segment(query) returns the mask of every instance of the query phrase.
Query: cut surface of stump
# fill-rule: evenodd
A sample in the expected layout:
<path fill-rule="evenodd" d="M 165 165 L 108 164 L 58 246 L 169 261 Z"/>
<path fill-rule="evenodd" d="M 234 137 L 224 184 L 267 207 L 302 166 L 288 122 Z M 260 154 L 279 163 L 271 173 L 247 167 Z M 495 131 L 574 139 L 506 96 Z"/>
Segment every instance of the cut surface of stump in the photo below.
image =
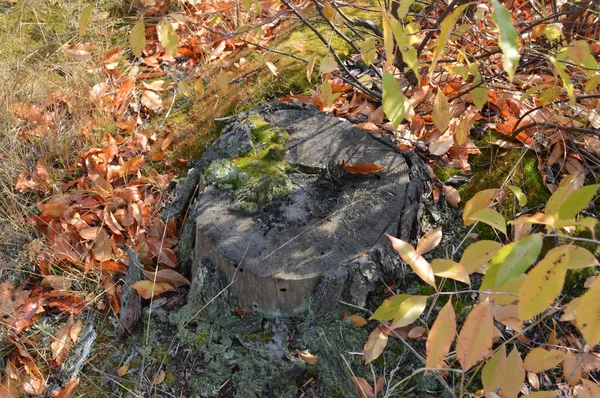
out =
<path fill-rule="evenodd" d="M 230 209 L 235 192 L 212 185 L 207 186 L 197 200 L 195 257 L 208 259 L 226 274 L 229 281 L 235 280 L 231 288 L 244 310 L 257 311 L 271 315 L 293 315 L 306 310 L 309 297 L 323 276 L 350 263 L 374 248 L 389 244 L 385 234 L 398 235 L 403 214 L 409 205 L 406 194 L 409 184 L 409 168 L 404 156 L 362 130 L 351 127 L 350 123 L 314 109 L 276 109 L 261 111 L 263 118 L 272 125 L 284 129 L 289 135 L 282 160 L 288 164 L 287 173 L 292 188 L 290 193 L 259 205 L 255 214 L 245 214 Z M 381 170 L 362 175 L 350 173 L 342 164 L 353 165 L 378 165 Z"/>

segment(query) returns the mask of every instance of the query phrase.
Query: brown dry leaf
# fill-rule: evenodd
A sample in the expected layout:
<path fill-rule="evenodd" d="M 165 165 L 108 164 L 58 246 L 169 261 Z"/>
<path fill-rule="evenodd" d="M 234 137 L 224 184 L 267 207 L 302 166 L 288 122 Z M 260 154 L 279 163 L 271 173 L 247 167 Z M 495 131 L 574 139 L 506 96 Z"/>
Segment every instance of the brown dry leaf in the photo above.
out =
<path fill-rule="evenodd" d="M 72 398 L 79 383 L 79 378 L 76 378 L 72 380 L 54 397 L 57 398 Z"/>
<path fill-rule="evenodd" d="M 97 237 L 102 229 L 102 227 L 88 227 L 90 228 L 86 228 L 79 230 L 79 234 L 83 240 L 96 240 Z"/>
<path fill-rule="evenodd" d="M 446 199 L 450 205 L 456 208 L 457 208 L 461 201 L 460 194 L 456 189 L 450 186 L 446 185 L 442 185 L 442 193 L 445 195 Z"/>
<path fill-rule="evenodd" d="M 539 390 L 540 386 L 540 383 L 539 378 L 536 373 L 531 372 L 527 372 L 527 380 L 534 390 Z"/>
<path fill-rule="evenodd" d="M 70 331 L 75 323 L 72 315 L 67 322 L 62 328 L 57 331 L 51 344 L 53 366 L 61 366 L 63 362 L 66 358 L 72 346 L 75 342 L 71 339 Z"/>
<path fill-rule="evenodd" d="M 313 355 L 308 352 L 301 352 L 300 354 L 299 352 L 299 357 L 307 364 L 313 366 L 318 362 L 318 356 Z"/>
<path fill-rule="evenodd" d="M 352 380 L 354 384 L 357 388 L 358 390 L 359 398 L 375 398 L 375 393 L 374 393 L 372 388 L 368 381 L 363 378 L 354 376 L 353 375 Z"/>
<path fill-rule="evenodd" d="M 141 90 L 141 104 L 148 108 L 155 111 L 159 110 L 163 107 L 163 103 L 161 97 L 155 92 L 151 90 Z"/>
<path fill-rule="evenodd" d="M 422 338 L 426 333 L 426 329 L 423 327 L 419 326 L 417 327 L 413 327 L 408 333 L 408 337 L 411 339 L 417 339 Z"/>
<path fill-rule="evenodd" d="M 41 286 L 46 287 L 50 287 L 55 290 L 66 290 L 70 289 L 71 285 L 71 280 L 62 275 L 45 275 L 42 280 Z"/>
<path fill-rule="evenodd" d="M 375 328 L 370 334 L 367 341 L 364 346 L 364 361 L 365 365 L 371 362 L 376 359 L 382 354 L 384 350 L 387 345 L 388 340 L 388 336 L 379 328 Z"/>
<path fill-rule="evenodd" d="M 170 145 L 175 137 L 175 134 L 169 133 L 171 134 L 167 134 L 167 135 L 161 144 L 160 149 L 164 152 Z"/>
<path fill-rule="evenodd" d="M 158 282 L 154 284 L 152 281 L 145 281 L 139 281 L 133 284 L 131 288 L 135 289 L 143 298 L 148 299 L 152 297 L 166 292 L 175 290 L 175 288 L 169 284 L 162 282 Z"/>
<path fill-rule="evenodd" d="M 190 285 L 190 281 L 182 275 L 172 269 L 162 269 L 156 272 L 144 270 L 142 271 L 148 280 L 152 281 L 168 283 L 174 287 L 178 287 L 186 285 Z"/>
<path fill-rule="evenodd" d="M 503 375 L 500 382 L 501 396 L 504 398 L 517 398 L 525 380 L 526 373 L 523 367 L 523 362 L 518 351 L 515 347 L 512 352 L 507 357 Z"/>
<path fill-rule="evenodd" d="M 442 226 L 440 226 L 428 232 L 419 239 L 416 249 L 415 249 L 417 253 L 422 255 L 432 250 L 438 246 L 441 241 L 443 235 L 442 232 Z"/>
<path fill-rule="evenodd" d="M 101 262 L 109 260 L 112 253 L 112 249 L 109 237 L 107 233 L 104 229 L 99 229 L 98 233 L 94 242 L 93 250 L 93 254 L 95 259 Z"/>
<path fill-rule="evenodd" d="M 494 333 L 494 328 L 493 317 L 489 298 L 487 298 L 475 306 L 468 315 L 459 334 L 456 347 L 456 356 L 463 370 L 466 371 L 488 356 L 492 348 Z"/>
<path fill-rule="evenodd" d="M 440 156 L 446 153 L 454 144 L 454 135 L 447 135 L 439 138 L 435 141 L 429 144 L 429 152 L 433 155 Z"/>
<path fill-rule="evenodd" d="M 163 382 L 166 376 L 166 373 L 161 369 L 156 376 L 153 383 L 154 385 L 158 385 Z"/>

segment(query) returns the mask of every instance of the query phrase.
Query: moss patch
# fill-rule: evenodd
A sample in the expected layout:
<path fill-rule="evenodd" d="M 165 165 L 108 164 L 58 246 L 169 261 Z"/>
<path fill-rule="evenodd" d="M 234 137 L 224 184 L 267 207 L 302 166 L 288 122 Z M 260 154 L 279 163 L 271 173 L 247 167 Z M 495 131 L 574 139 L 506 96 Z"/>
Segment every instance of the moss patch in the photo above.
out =
<path fill-rule="evenodd" d="M 250 124 L 253 150 L 237 158 L 214 160 L 205 171 L 205 179 L 207 183 L 222 189 L 234 189 L 233 200 L 230 209 L 247 214 L 253 214 L 257 212 L 260 205 L 267 203 L 276 198 L 285 196 L 292 192 L 293 185 L 287 175 L 289 165 L 281 160 L 285 153 L 284 145 L 288 138 L 288 134 L 284 130 L 272 127 L 259 115 L 253 115 L 244 122 Z"/>

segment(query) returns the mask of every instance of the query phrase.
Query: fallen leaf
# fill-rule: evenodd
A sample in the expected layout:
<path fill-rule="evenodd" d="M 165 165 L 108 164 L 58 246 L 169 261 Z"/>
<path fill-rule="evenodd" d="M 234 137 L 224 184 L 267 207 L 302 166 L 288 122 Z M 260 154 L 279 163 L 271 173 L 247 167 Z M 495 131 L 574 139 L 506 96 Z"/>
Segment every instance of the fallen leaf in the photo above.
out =
<path fill-rule="evenodd" d="M 318 362 L 318 356 L 313 355 L 307 352 L 301 352 L 300 354 L 299 352 L 299 357 L 307 364 L 313 366 Z"/>
<path fill-rule="evenodd" d="M 351 174 L 358 175 L 366 175 L 374 173 L 379 171 L 384 168 L 376 164 L 367 164 L 359 163 L 352 165 L 347 163 L 343 163 L 343 168 Z"/>
<path fill-rule="evenodd" d="M 146 299 L 150 299 L 152 297 L 166 292 L 175 290 L 175 288 L 168 283 L 160 282 L 154 283 L 148 280 L 144 280 L 135 282 L 131 287 L 137 291 L 140 296 Z"/>
<path fill-rule="evenodd" d="M 388 340 L 388 336 L 379 328 L 375 328 L 370 334 L 365 344 L 363 349 L 364 353 L 364 361 L 365 365 L 368 364 L 379 357 L 383 352 L 387 344 Z"/>

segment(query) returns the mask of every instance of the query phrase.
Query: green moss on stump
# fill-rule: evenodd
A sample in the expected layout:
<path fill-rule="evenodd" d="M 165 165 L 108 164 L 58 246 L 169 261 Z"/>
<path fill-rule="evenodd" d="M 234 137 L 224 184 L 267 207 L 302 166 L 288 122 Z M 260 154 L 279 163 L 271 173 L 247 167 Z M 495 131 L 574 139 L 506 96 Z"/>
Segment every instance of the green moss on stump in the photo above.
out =
<path fill-rule="evenodd" d="M 251 124 L 251 133 L 254 150 L 234 159 L 224 159 L 213 161 L 205 171 L 205 181 L 221 189 L 234 189 L 234 199 L 230 207 L 231 210 L 237 211 L 247 214 L 253 214 L 257 212 L 260 205 L 267 203 L 276 198 L 285 196 L 291 193 L 293 188 L 292 183 L 287 174 L 289 167 L 287 163 L 281 160 L 285 154 L 284 144 L 288 139 L 288 133 L 278 128 L 274 128 L 259 115 L 253 115 L 247 119 Z"/>

